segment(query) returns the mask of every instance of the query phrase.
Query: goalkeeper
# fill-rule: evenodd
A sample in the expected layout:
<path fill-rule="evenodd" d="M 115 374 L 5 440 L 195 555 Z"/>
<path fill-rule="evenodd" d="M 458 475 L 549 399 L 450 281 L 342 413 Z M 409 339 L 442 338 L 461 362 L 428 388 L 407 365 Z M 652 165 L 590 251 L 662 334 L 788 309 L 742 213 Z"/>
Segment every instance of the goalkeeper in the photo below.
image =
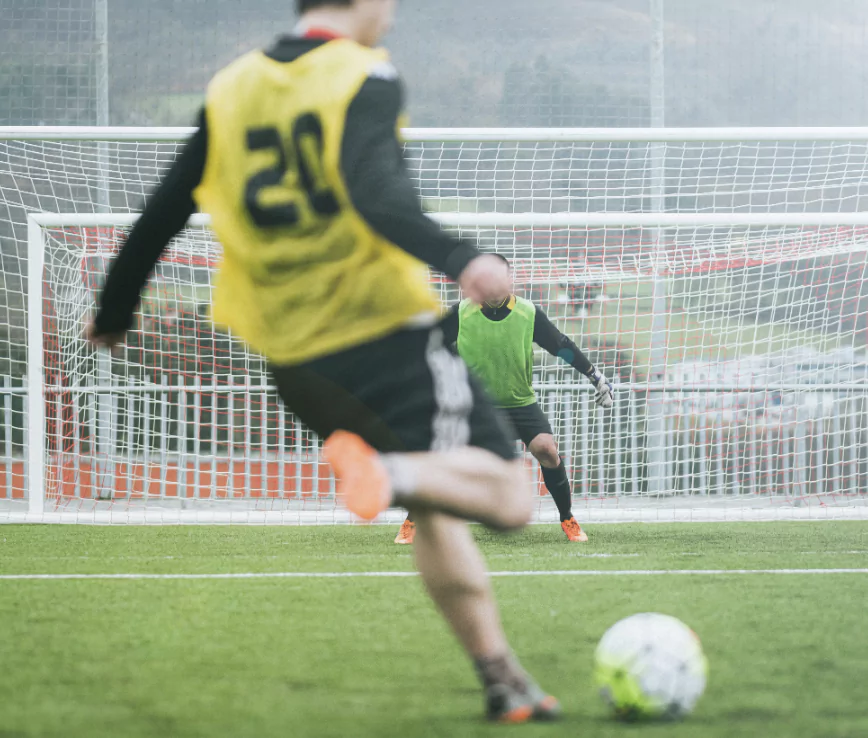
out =
<path fill-rule="evenodd" d="M 609 409 L 613 404 L 613 387 L 569 337 L 560 332 L 541 309 L 525 299 L 509 294 L 496 301 L 479 304 L 467 299 L 452 307 L 441 326 L 448 346 L 456 345 L 458 353 L 482 382 L 495 402 L 509 417 L 516 435 L 540 464 L 544 482 L 558 509 L 562 528 L 570 542 L 584 542 L 589 538 L 574 517 L 571 508 L 571 486 L 549 422 L 538 403 L 532 384 L 533 344 L 564 360 L 590 380 L 596 389 L 595 400 L 598 406 Z M 415 534 L 415 525 L 409 515 L 395 540 L 399 544 L 412 544 Z M 497 254 L 508 265 L 508 260 Z"/>

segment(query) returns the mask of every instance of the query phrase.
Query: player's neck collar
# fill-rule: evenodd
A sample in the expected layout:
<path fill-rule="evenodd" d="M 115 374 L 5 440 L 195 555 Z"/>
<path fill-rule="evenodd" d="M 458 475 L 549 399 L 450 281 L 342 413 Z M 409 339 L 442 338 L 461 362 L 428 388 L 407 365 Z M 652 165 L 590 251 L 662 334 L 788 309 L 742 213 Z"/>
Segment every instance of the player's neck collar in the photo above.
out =
<path fill-rule="evenodd" d="M 510 311 L 513 310 L 516 304 L 516 295 L 512 294 L 499 305 L 493 305 L 489 303 L 483 303 L 482 307 L 487 308 L 491 310 L 497 310 L 506 309 Z"/>

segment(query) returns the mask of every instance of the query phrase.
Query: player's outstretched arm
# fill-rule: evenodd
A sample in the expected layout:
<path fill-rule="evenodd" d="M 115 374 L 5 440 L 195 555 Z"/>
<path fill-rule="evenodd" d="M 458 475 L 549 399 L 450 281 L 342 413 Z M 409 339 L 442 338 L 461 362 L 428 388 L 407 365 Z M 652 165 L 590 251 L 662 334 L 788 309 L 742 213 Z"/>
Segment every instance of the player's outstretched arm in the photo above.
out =
<path fill-rule="evenodd" d="M 207 132 L 203 113 L 200 127 L 187 144 L 156 190 L 148 200 L 141 216 L 111 266 L 104 286 L 98 299 L 98 310 L 86 331 L 86 338 L 96 345 L 111 347 L 122 342 L 126 333 L 130 329 L 142 291 L 167 245 L 183 228 L 195 210 L 193 192 L 201 180 L 204 169 L 207 147 Z"/>
<path fill-rule="evenodd" d="M 595 388 L 595 401 L 598 406 L 609 409 L 614 403 L 614 389 L 611 383 L 600 370 L 595 367 L 577 345 L 554 325 L 545 313 L 537 305 L 536 310 L 534 328 L 534 342 L 549 353 L 564 360 L 587 378 Z"/>
<path fill-rule="evenodd" d="M 481 255 L 474 244 L 449 236 L 423 212 L 418 194 L 408 173 L 397 133 L 402 106 L 403 91 L 397 72 L 389 64 L 382 64 L 374 69 L 349 107 L 341 150 L 342 170 L 353 205 L 370 227 L 395 245 L 459 282 L 466 295 L 472 299 L 481 302 L 510 290 L 508 270 L 502 261 L 490 255 Z"/>

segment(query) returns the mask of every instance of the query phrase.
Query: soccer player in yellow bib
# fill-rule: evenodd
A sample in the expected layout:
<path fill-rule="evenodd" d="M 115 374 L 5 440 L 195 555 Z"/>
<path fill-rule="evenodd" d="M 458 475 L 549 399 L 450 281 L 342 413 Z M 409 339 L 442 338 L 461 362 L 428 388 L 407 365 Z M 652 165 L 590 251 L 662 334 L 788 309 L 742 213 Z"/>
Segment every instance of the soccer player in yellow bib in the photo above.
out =
<path fill-rule="evenodd" d="M 505 412 L 511 423 L 516 438 L 521 440 L 540 464 L 544 482 L 557 507 L 564 533 L 570 542 L 586 542 L 587 536 L 573 515 L 570 483 L 549 422 L 537 401 L 532 382 L 534 344 L 568 363 L 591 382 L 595 390 L 595 403 L 606 409 L 613 405 L 614 397 L 612 385 L 570 338 L 559 331 L 542 310 L 531 302 L 514 294 L 505 294 L 497 299 L 480 304 L 469 298 L 452 307 L 441 325 L 447 345 L 455 345 L 459 354 L 482 382 L 497 406 Z M 409 515 L 394 541 L 399 544 L 413 544 L 416 528 Z M 498 255 L 505 265 L 510 266 L 507 258 Z"/>
<path fill-rule="evenodd" d="M 465 520 L 479 521 L 497 530 L 514 530 L 529 522 L 532 498 L 504 420 L 461 361 L 447 350 L 439 325 L 438 303 L 428 283 L 426 263 L 456 279 L 466 294 L 484 302 L 510 288 L 509 271 L 496 257 L 481 255 L 474 245 L 449 237 L 424 215 L 404 162 L 397 130 L 402 111 L 402 85 L 386 51 L 375 48 L 392 23 L 397 0 L 296 0 L 302 19 L 292 34 L 279 38 L 269 50 L 249 53 L 219 72 L 210 84 L 198 128 L 148 203 L 112 266 L 87 335 L 96 346 L 112 347 L 130 330 L 141 292 L 163 251 L 198 206 L 209 214 L 224 251 L 215 287 L 213 318 L 266 357 L 271 375 L 288 409 L 326 440 L 324 450 L 338 477 L 338 494 L 352 512 L 368 520 L 393 505 L 413 510 L 417 521 L 416 560 L 427 589 L 477 668 L 486 696 L 488 718 L 503 722 L 555 719 L 559 702 L 540 689 L 519 665 L 506 640 L 483 561 Z"/>

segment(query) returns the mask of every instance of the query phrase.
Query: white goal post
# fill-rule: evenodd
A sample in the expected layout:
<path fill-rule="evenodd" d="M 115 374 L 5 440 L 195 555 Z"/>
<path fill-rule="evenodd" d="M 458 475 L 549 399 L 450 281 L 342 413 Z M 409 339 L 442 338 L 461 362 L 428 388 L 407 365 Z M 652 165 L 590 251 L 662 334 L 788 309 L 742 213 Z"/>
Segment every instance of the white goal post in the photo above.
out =
<path fill-rule="evenodd" d="M 868 519 L 868 182 L 868 129 L 466 130 L 407 130 L 408 156 L 417 184 L 442 225 L 512 259 L 519 290 L 540 304 L 616 381 L 618 403 L 611 414 L 594 411 L 588 385 L 564 364 L 540 353 L 536 386 L 571 472 L 577 515 L 588 521 Z M 0 384 L 26 396 L 24 495 L 2 492 L 13 457 L 0 470 L 0 520 L 153 523 L 349 523 L 338 507 L 315 440 L 282 412 L 259 359 L 211 326 L 206 316 L 210 281 L 219 252 L 202 215 L 193 218 L 158 271 L 130 345 L 121 357 L 100 366 L 79 335 L 106 263 L 133 222 L 141 191 L 166 167 L 187 129 L 0 129 L 0 189 L 15 239 L 16 207 L 26 214 L 26 385 Z M 93 192 L 81 197 L 71 176 L 110 187 L 112 212 L 95 212 Z M 97 172 L 103 161 L 88 148 L 97 141 L 109 144 L 111 172 Z M 652 182 L 659 177 L 671 184 L 664 213 Z M 554 520 L 553 511 L 541 489 L 538 520 Z M 445 303 L 457 298 L 453 286 L 433 277 Z M 38 209 L 27 202 L 27 191 L 36 190 Z"/>

